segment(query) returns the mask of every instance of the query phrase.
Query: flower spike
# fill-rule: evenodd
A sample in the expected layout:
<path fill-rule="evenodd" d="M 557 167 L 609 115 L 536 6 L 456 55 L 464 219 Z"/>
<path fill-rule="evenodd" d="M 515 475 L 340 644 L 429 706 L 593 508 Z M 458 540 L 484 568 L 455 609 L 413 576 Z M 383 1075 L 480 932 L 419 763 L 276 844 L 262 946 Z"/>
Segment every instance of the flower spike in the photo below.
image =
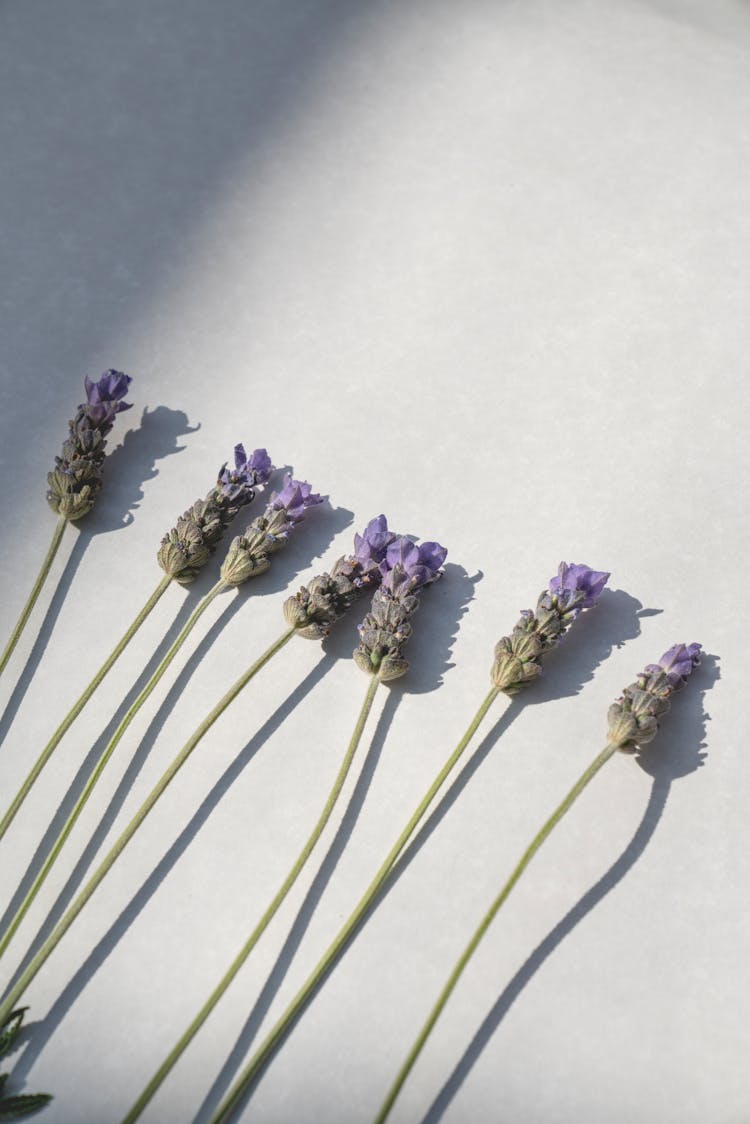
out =
<path fill-rule="evenodd" d="M 501 638 L 495 649 L 495 658 L 491 675 L 494 685 L 508 695 L 514 694 L 525 684 L 534 680 L 542 672 L 542 656 L 556 645 L 575 619 L 582 611 L 595 605 L 609 577 L 610 573 L 596 571 L 583 564 L 561 562 L 557 573 L 539 597 L 535 611 L 524 610 L 511 635 Z"/>
<path fill-rule="evenodd" d="M 685 684 L 693 669 L 700 663 L 701 645 L 697 643 L 675 645 L 662 655 L 657 664 L 650 664 L 638 675 L 634 683 L 625 688 L 621 696 L 610 706 L 608 714 L 609 728 L 609 741 L 623 752 L 634 753 L 652 740 L 657 733 L 660 717 L 669 710 L 671 695 Z"/>
<path fill-rule="evenodd" d="M 386 517 L 382 514 L 369 522 L 362 534 L 354 536 L 355 553 L 338 559 L 329 572 L 318 575 L 284 603 L 284 615 L 287 623 L 295 627 L 298 636 L 310 639 L 320 639 L 329 634 L 331 626 L 348 610 L 363 590 L 378 586 L 382 577 L 381 565 L 391 544 L 397 539 L 396 534 L 388 530 Z"/>
<path fill-rule="evenodd" d="M 68 520 L 75 521 L 86 515 L 92 508 L 101 489 L 106 440 L 118 413 L 131 408 L 131 404 L 122 401 L 129 388 L 131 377 L 115 370 L 109 370 L 95 383 L 86 375 L 85 382 L 87 401 L 79 406 L 75 416 L 69 423 L 69 436 L 62 446 L 61 455 L 55 458 L 55 467 L 48 475 L 47 500 L 53 511 Z"/>
<path fill-rule="evenodd" d="M 400 537 L 387 546 L 385 559 L 380 563 L 382 583 L 374 595 L 370 611 L 359 626 L 360 644 L 353 654 L 357 666 L 367 674 L 377 676 L 382 682 L 397 678 L 406 673 L 409 665 L 402 653 L 402 648 L 412 631 L 410 619 L 418 607 L 420 589 L 439 578 L 447 552 L 439 543 L 429 542 L 418 546 L 408 538 Z"/>

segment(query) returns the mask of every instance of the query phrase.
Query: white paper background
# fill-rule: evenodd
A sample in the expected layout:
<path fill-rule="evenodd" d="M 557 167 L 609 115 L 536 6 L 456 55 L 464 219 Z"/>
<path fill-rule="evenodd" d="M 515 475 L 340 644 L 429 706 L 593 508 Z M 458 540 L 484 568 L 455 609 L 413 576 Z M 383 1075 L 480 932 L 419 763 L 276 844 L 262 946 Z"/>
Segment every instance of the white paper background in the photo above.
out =
<path fill-rule="evenodd" d="M 81 393 L 81 377 L 114 366 L 132 373 L 134 409 L 117 421 L 102 500 L 85 525 L 67 535 L 50 582 L 2 683 L 4 806 L 53 729 L 158 581 L 157 541 L 187 504 L 205 491 L 236 440 L 260 446 L 331 496 L 262 580 L 215 604 L 123 742 L 5 961 L 10 974 L 51 909 L 59 910 L 220 693 L 280 630 L 282 594 L 347 551 L 353 531 L 382 509 L 397 529 L 448 544 L 447 577 L 425 596 L 409 649 L 411 675 L 378 698 L 360 759 L 318 852 L 232 989 L 143 1117 L 156 1123 L 206 1122 L 260 1028 L 269 1027 L 345 917 L 484 694 L 493 646 L 565 557 L 612 570 L 612 593 L 570 634 L 512 722 L 488 723 L 449 806 L 257 1086 L 241 1120 L 356 1124 L 370 1120 L 452 963 L 528 838 L 602 744 L 607 704 L 640 668 L 677 640 L 700 640 L 711 655 L 674 707 L 646 762 L 614 759 L 546 846 L 480 948 L 395 1108 L 393 1122 L 568 1124 L 740 1124 L 750 1113 L 747 1043 L 748 858 L 744 582 L 748 544 L 746 442 L 750 275 L 750 7 L 742 2 L 300 2 L 31 0 L 0 6 L 0 372 L 3 500 L 1 636 L 11 629 L 53 529 L 43 482 Z M 357 611 L 324 648 L 297 640 L 221 719 L 29 990 L 31 1034 L 13 1061 L 14 1089 L 53 1091 L 48 1124 L 117 1122 L 208 993 L 285 875 L 326 797 L 366 685 L 351 661 Z M 216 579 L 217 561 L 189 594 L 172 588 L 62 745 L 0 847 L 2 903 L 10 901 L 83 782 L 84 767 L 157 645 Z"/>

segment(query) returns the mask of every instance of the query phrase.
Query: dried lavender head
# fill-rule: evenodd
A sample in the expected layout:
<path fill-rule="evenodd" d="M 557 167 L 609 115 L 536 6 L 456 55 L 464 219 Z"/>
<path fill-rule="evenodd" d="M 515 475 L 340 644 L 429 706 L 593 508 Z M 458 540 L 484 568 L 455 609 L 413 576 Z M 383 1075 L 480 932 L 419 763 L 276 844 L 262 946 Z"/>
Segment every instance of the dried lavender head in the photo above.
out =
<path fill-rule="evenodd" d="M 240 500 L 242 504 L 250 501 L 243 498 L 246 494 L 246 489 L 258 484 L 265 485 L 270 477 L 273 467 L 266 448 L 255 449 L 248 458 L 241 443 L 234 447 L 234 470 L 229 470 L 225 462 L 218 475 L 217 486 L 221 488 L 222 495 L 229 500 Z"/>
<path fill-rule="evenodd" d="M 508 694 L 514 694 L 525 684 L 534 680 L 542 671 L 541 662 L 545 652 L 555 646 L 580 612 L 595 605 L 609 577 L 609 573 L 594 571 L 585 565 L 561 562 L 556 576 L 551 579 L 547 588 L 539 597 L 535 611 L 524 610 L 511 635 L 502 638 L 496 646 L 491 678 L 496 687 Z"/>
<path fill-rule="evenodd" d="M 295 595 L 287 599 L 284 605 L 284 614 L 288 623 L 297 629 L 297 634 L 305 638 L 320 639 L 328 635 L 331 627 L 350 607 L 363 590 L 379 585 L 382 575 L 380 567 L 388 548 L 398 537 L 388 530 L 386 516 L 382 514 L 369 522 L 361 535 L 355 533 L 353 554 L 338 559 L 329 572 L 318 575 Z"/>
<path fill-rule="evenodd" d="M 436 580 L 448 551 L 437 543 L 427 543 L 417 546 L 409 539 L 399 538 L 388 546 L 385 559 L 381 564 L 382 582 L 373 597 L 370 611 L 359 626 L 360 642 L 353 654 L 356 665 L 367 674 L 376 676 L 383 682 L 405 675 L 409 664 L 403 656 L 402 649 L 412 631 L 410 618 L 419 606 L 419 594 L 424 586 Z"/>
<path fill-rule="evenodd" d="M 86 376 L 85 381 L 87 401 L 79 406 L 75 416 L 69 423 L 69 436 L 62 446 L 61 455 L 55 458 L 55 467 L 47 476 L 48 487 L 47 501 L 54 512 L 72 521 L 80 519 L 90 511 L 101 488 L 106 441 L 117 414 L 133 405 L 122 401 L 132 380 L 130 376 L 110 369 L 96 383 Z"/>
<path fill-rule="evenodd" d="M 668 650 L 656 664 L 647 665 L 637 678 L 610 707 L 608 712 L 609 742 L 624 752 L 635 752 L 653 739 L 657 731 L 660 716 L 670 709 L 670 696 L 683 686 L 692 670 L 700 663 L 701 644 L 694 643 L 689 645 L 679 644 Z"/>
<path fill-rule="evenodd" d="M 263 515 L 255 519 L 246 529 L 244 533 L 233 540 L 221 568 L 222 579 L 229 585 L 236 586 L 267 571 L 270 566 L 270 555 L 285 545 L 291 531 L 296 524 L 302 521 L 307 508 L 323 502 L 324 497 L 313 493 L 308 482 L 296 481 L 287 473 L 281 493 L 273 493 Z"/>
<path fill-rule="evenodd" d="M 256 449 L 248 459 L 242 444 L 237 444 L 234 450 L 235 469 L 230 471 L 225 463 L 220 470 L 216 483 L 205 499 L 196 501 L 177 521 L 176 525 L 163 537 L 157 556 L 158 563 L 169 576 L 182 584 L 190 584 L 207 562 L 231 520 L 241 508 L 251 502 L 255 496 L 257 486 L 266 483 L 272 470 L 270 459 L 265 449 Z"/>

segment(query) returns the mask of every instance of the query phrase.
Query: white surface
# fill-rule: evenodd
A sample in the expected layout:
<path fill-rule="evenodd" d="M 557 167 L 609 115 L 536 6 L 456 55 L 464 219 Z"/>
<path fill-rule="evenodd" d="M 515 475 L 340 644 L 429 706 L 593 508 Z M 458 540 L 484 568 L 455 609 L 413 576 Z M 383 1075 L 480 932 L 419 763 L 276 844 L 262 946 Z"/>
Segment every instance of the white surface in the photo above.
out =
<path fill-rule="evenodd" d="M 134 409 L 117 423 L 102 502 L 54 566 L 70 585 L 64 600 L 47 591 L 1 686 L 15 716 L 2 748 L 4 800 L 158 579 L 154 550 L 177 514 L 206 488 L 236 439 L 261 445 L 331 496 L 264 580 L 211 609 L 198 659 L 181 658 L 135 722 L 6 960 L 12 970 L 49 909 L 104 849 L 226 684 L 280 631 L 282 593 L 347 551 L 353 530 L 382 509 L 398 529 L 448 544 L 452 567 L 423 603 L 409 652 L 413 673 L 376 704 L 385 716 L 375 735 L 318 854 L 228 995 L 143 1118 L 161 1124 L 207 1120 L 205 1096 L 223 1091 L 250 1047 L 245 1023 L 270 1025 L 351 907 L 485 691 L 493 646 L 565 557 L 612 570 L 613 590 L 549 660 L 546 679 L 479 766 L 266 1072 L 241 1118 L 265 1124 L 368 1122 L 452 963 L 521 847 L 602 743 L 607 705 L 639 668 L 677 640 L 699 640 L 722 662 L 707 661 L 666 720 L 647 769 L 624 757 L 610 764 L 545 848 L 485 940 L 398 1102 L 393 1121 L 547 1124 L 737 1124 L 748 1119 L 748 785 L 743 577 L 748 553 L 746 440 L 750 275 L 750 6 L 737 2 L 325 3 L 27 1 L 0 7 L 0 303 L 3 515 L 1 636 L 11 628 L 52 530 L 43 483 L 86 374 L 114 366 L 132 373 Z M 117 1121 L 207 994 L 286 872 L 325 798 L 366 684 L 350 660 L 358 611 L 332 637 L 323 676 L 318 645 L 296 641 L 221 720 L 28 991 L 33 1031 L 14 1060 L 14 1087 L 55 1092 L 47 1124 Z M 168 627 L 216 577 L 217 561 L 190 595 L 172 589 L 56 754 L 0 849 L 2 901 L 14 894 L 61 802 L 67 807 L 87 756 Z M 35 677 L 23 671 L 41 627 Z"/>

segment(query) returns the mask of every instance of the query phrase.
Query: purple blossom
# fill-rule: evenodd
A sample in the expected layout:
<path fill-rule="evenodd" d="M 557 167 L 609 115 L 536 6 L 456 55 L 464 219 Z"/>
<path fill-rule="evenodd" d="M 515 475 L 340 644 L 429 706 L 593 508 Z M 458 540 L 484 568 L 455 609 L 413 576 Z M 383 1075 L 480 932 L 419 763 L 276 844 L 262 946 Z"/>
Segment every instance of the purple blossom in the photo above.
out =
<path fill-rule="evenodd" d="M 277 510 L 284 510 L 289 521 L 292 525 L 302 520 L 306 507 L 324 502 L 320 494 L 313 494 L 310 483 L 293 479 L 290 473 L 285 475 L 283 489 L 278 493 L 273 493 L 271 497 L 270 506 Z"/>
<path fill-rule="evenodd" d="M 557 575 L 551 579 L 548 586 L 550 593 L 557 595 L 565 593 L 583 592 L 585 596 L 580 608 L 584 609 L 592 607 L 596 602 L 610 576 L 610 572 L 601 572 L 593 570 L 585 564 L 579 564 L 560 562 Z"/>
<path fill-rule="evenodd" d="M 223 495 L 230 500 L 235 500 L 252 489 L 257 484 L 265 484 L 272 470 L 272 464 L 265 448 L 255 449 L 249 459 L 246 455 L 244 447 L 241 443 L 235 446 L 234 451 L 235 468 L 231 471 L 225 463 L 219 473 L 218 479 Z"/>
<path fill-rule="evenodd" d="M 271 459 L 265 448 L 259 448 L 254 450 L 247 462 L 247 466 L 255 473 L 256 483 L 266 485 L 273 470 Z M 244 457 L 244 448 L 240 445 L 235 448 L 235 460 L 236 462 L 239 449 Z"/>
<path fill-rule="evenodd" d="M 103 374 L 96 383 L 87 376 L 84 381 L 87 397 L 87 412 L 92 421 L 97 425 L 104 423 L 111 423 L 117 413 L 131 408 L 132 404 L 121 401 L 128 391 L 132 378 L 111 368 Z"/>
<path fill-rule="evenodd" d="M 387 549 L 397 538 L 396 534 L 388 530 L 386 515 L 381 514 L 369 522 L 361 535 L 355 533 L 354 540 L 354 558 L 363 570 L 369 570 L 380 565 L 385 558 Z"/>
<path fill-rule="evenodd" d="M 384 585 L 388 588 L 393 580 L 390 576 L 396 566 L 400 566 L 407 576 L 414 581 L 415 590 L 435 580 L 447 555 L 447 549 L 435 542 L 425 542 L 418 545 L 405 537 L 399 537 L 388 546 L 385 558 L 381 564 Z"/>
<path fill-rule="evenodd" d="M 663 654 L 656 665 L 649 665 L 647 670 L 651 672 L 661 671 L 665 672 L 672 686 L 678 686 L 686 681 L 693 668 L 700 663 L 701 645 L 697 643 L 687 644 L 676 644 Z"/>

